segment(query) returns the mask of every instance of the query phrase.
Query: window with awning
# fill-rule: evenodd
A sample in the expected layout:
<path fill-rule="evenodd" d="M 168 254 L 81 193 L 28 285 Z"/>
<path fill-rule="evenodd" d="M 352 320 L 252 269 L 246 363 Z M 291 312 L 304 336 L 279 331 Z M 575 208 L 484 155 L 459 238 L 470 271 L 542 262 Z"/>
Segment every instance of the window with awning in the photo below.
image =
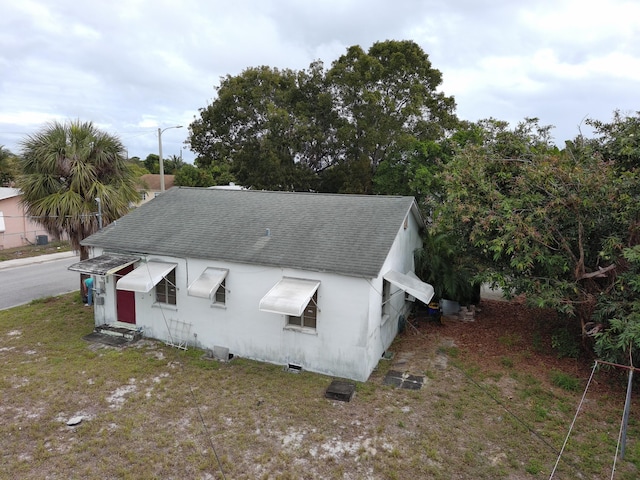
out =
<path fill-rule="evenodd" d="M 224 283 L 229 270 L 227 269 L 208 267 L 202 273 L 199 277 L 188 286 L 187 290 L 189 296 L 211 299 L 216 303 L 224 303 L 225 296 L 224 295 Z M 219 292 L 220 288 L 222 288 L 223 292 Z"/>
<path fill-rule="evenodd" d="M 320 285 L 320 281 L 288 277 L 284 277 L 260 300 L 259 307 L 260 311 L 288 315 L 294 317 L 301 317 L 307 306 L 314 296 Z"/>
<path fill-rule="evenodd" d="M 145 293 L 150 291 L 165 277 L 176 268 L 177 264 L 160 262 L 149 261 L 121 278 L 117 281 L 116 288 L 120 290 L 124 290 Z"/>
<path fill-rule="evenodd" d="M 101 276 L 110 275 L 140 260 L 140 257 L 120 254 L 105 254 L 73 264 L 68 267 L 68 270 L 75 271 L 91 275 L 99 275 Z"/>
<path fill-rule="evenodd" d="M 425 304 L 428 305 L 434 295 L 434 288 L 430 284 L 423 282 L 411 272 L 408 274 L 404 274 L 391 270 L 382 277 L 390 283 L 416 298 Z"/>

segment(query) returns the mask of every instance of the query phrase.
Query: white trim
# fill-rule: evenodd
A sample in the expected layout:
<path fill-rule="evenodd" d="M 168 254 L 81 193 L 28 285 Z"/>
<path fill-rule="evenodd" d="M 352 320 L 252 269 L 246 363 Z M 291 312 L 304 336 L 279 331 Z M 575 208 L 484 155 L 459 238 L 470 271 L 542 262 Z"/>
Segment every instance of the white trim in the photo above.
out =
<path fill-rule="evenodd" d="M 283 330 L 287 331 L 291 331 L 304 334 L 317 336 L 318 334 L 317 329 L 313 328 L 287 324 L 283 329 Z"/>

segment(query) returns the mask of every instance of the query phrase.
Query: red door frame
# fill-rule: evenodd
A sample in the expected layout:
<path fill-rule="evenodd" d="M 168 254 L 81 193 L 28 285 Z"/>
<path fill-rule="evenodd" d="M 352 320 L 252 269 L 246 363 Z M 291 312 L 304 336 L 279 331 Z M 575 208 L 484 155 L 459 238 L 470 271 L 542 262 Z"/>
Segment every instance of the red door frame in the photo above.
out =
<path fill-rule="evenodd" d="M 135 325 L 136 321 L 135 298 L 135 292 L 131 291 L 116 289 L 116 305 L 117 319 L 118 321 Z M 133 265 L 130 265 L 114 273 L 116 280 L 130 272 L 134 269 Z"/>

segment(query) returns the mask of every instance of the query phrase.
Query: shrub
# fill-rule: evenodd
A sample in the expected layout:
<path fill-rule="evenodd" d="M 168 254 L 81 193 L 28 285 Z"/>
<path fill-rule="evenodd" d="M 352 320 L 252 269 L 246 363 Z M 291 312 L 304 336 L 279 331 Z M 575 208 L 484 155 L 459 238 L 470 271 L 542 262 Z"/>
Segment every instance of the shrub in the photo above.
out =
<path fill-rule="evenodd" d="M 580 385 L 579 379 L 560 371 L 554 370 L 551 373 L 551 380 L 552 384 L 563 389 L 567 391 L 574 392 L 578 390 Z"/>
<path fill-rule="evenodd" d="M 565 327 L 560 327 L 551 335 L 551 344 L 553 349 L 558 357 L 559 358 L 577 358 L 580 352 L 579 343 L 576 336 L 572 335 L 570 331 Z"/>

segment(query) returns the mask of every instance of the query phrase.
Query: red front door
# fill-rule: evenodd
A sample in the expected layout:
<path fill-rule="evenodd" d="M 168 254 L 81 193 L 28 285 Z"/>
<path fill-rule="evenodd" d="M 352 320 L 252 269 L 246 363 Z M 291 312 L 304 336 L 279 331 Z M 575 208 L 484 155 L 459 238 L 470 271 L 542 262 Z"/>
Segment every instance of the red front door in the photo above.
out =
<path fill-rule="evenodd" d="M 135 292 L 123 290 L 116 290 L 116 298 L 117 320 L 121 322 L 132 324 L 136 324 L 135 303 Z M 133 265 L 129 265 L 115 273 L 116 280 L 130 272 L 134 269 Z"/>

